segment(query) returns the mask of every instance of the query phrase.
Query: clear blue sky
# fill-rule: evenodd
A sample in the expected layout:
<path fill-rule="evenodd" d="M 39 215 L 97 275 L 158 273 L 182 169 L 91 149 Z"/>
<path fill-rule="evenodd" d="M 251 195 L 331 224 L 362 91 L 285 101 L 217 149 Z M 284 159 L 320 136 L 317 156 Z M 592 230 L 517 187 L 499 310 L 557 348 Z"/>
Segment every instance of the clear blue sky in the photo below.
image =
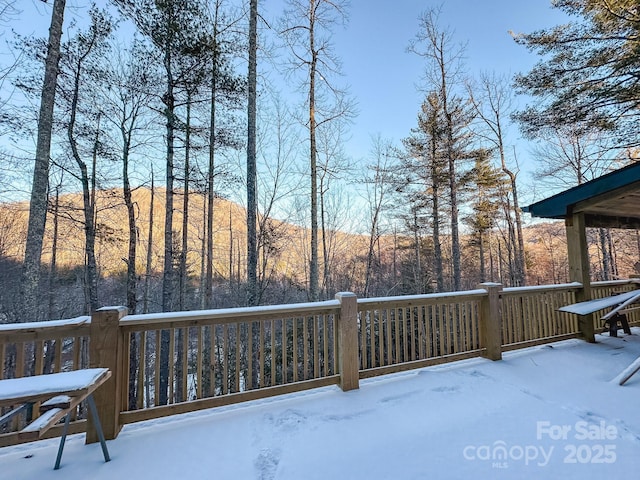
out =
<path fill-rule="evenodd" d="M 470 74 L 477 74 L 483 70 L 508 75 L 527 71 L 537 61 L 537 57 L 513 41 L 508 31 L 527 32 L 567 22 L 567 17 L 557 9 L 552 9 L 548 0 L 446 0 L 441 3 L 418 0 L 352 0 L 349 27 L 335 36 L 335 48 L 343 62 L 343 70 L 352 93 L 358 100 L 359 113 L 352 130 L 351 154 L 366 155 L 370 144 L 370 135 L 379 132 L 383 137 L 398 140 L 408 135 L 411 128 L 416 127 L 416 117 L 424 95 L 416 90 L 424 68 L 422 59 L 405 51 L 408 44 L 418 31 L 418 16 L 430 7 L 442 7 L 440 18 L 441 27 L 452 30 L 457 41 L 466 45 L 465 63 Z M 521 161 L 526 161 L 527 147 L 519 141 Z M 518 131 L 513 129 L 509 142 L 518 143 Z"/>
<path fill-rule="evenodd" d="M 471 76 L 484 70 L 509 75 L 528 70 L 537 60 L 536 56 L 514 42 L 507 31 L 528 32 L 562 23 L 567 20 L 562 12 L 551 8 L 550 0 L 446 0 L 439 2 L 420 0 L 351 0 L 349 23 L 345 31 L 336 31 L 334 37 L 335 52 L 343 62 L 344 79 L 357 102 L 359 114 L 352 126 L 347 152 L 356 159 L 365 157 L 371 149 L 371 136 L 379 133 L 384 138 L 397 142 L 408 135 L 416 123 L 416 118 L 423 96 L 417 89 L 424 67 L 424 61 L 415 55 L 406 52 L 406 47 L 418 30 L 418 18 L 425 9 L 441 6 L 440 26 L 453 31 L 457 42 L 467 45 L 465 63 Z M 18 5 L 24 12 L 12 27 L 19 27 L 22 33 L 46 36 L 50 18 L 51 2 L 44 4 L 39 0 L 19 0 Z M 524 170 L 529 170 L 531 165 L 527 144 L 520 140 L 516 129 L 509 131 L 508 143 L 518 145 L 519 160 Z M 67 0 L 66 26 L 73 16 L 85 16 L 88 3 L 82 0 Z M 279 13 L 284 0 L 259 0 L 261 9 L 271 18 Z"/>

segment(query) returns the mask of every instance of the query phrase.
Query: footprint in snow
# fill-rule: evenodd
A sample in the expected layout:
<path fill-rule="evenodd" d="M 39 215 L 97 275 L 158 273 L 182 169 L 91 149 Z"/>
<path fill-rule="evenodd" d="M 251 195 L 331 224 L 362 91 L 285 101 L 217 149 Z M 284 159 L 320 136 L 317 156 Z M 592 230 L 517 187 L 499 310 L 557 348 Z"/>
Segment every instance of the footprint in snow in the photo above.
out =
<path fill-rule="evenodd" d="M 431 391 L 441 393 L 452 393 L 456 392 L 460 390 L 460 387 L 456 386 L 439 386 L 441 387 L 432 388 Z"/>
<path fill-rule="evenodd" d="M 266 448 L 261 450 L 260 454 L 258 456 L 254 461 L 254 467 L 257 472 L 257 478 L 261 480 L 272 480 L 275 478 L 281 455 L 281 451 L 278 449 L 272 449 Z"/>

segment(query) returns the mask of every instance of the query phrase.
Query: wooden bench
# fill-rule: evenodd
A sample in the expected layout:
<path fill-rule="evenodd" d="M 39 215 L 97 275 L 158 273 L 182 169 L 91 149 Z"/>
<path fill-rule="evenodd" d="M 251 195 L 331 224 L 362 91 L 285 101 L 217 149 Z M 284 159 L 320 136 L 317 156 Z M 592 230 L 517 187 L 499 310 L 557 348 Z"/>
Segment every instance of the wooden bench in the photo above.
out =
<path fill-rule="evenodd" d="M 579 315 L 587 315 L 611 307 L 616 307 L 600 318 L 604 321 L 603 328 L 603 332 L 609 329 L 610 336 L 617 337 L 618 323 L 619 321 L 623 330 L 627 334 L 632 334 L 624 311 L 629 305 L 640 301 L 640 290 L 635 290 L 599 299 L 581 302 L 565 306 L 558 309 L 559 311 L 571 313 Z"/>
<path fill-rule="evenodd" d="M 59 468 L 71 416 L 75 409 L 82 401 L 86 401 L 100 441 L 105 462 L 109 462 L 110 458 L 92 394 L 97 388 L 110 378 L 111 372 L 105 368 L 94 368 L 51 374 L 0 380 L 0 407 L 14 407 L 10 411 L 0 417 L 0 427 L 6 424 L 14 417 L 22 412 L 32 408 L 35 404 L 40 403 L 40 415 L 18 433 L 20 443 L 38 440 L 42 435 L 64 417 L 65 421 L 54 468 Z"/>

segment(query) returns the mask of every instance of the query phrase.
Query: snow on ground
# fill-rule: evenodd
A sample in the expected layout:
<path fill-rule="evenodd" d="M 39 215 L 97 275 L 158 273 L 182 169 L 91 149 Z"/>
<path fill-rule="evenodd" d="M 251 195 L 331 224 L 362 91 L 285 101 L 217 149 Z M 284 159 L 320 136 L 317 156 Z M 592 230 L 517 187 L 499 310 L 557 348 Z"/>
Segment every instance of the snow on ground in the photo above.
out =
<path fill-rule="evenodd" d="M 59 471 L 52 470 L 59 440 L 53 439 L 0 449 L 0 477 L 4 479 L 111 479 L 115 478 L 164 479 L 433 479 L 636 478 L 640 462 L 640 372 L 621 387 L 615 381 L 616 376 L 640 355 L 640 329 L 634 327 L 632 336 L 598 336 L 596 345 L 574 340 L 507 353 L 501 361 L 475 359 L 362 381 L 360 390 L 345 393 L 333 387 L 125 426 L 118 438 L 108 443 L 112 461 L 104 464 L 99 444 L 84 446 L 84 435 L 69 436 Z"/>

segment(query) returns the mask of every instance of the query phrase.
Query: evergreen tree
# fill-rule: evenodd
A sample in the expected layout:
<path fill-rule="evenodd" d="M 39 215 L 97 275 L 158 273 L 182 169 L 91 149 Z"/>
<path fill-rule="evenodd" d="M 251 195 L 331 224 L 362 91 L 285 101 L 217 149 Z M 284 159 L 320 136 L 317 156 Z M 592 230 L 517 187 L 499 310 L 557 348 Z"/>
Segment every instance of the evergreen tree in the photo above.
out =
<path fill-rule="evenodd" d="M 515 79 L 516 86 L 523 92 L 536 97 L 535 102 L 517 115 L 526 133 L 533 134 L 548 126 L 583 125 L 588 129 L 616 129 L 622 142 L 633 145 L 638 144 L 637 123 L 640 112 L 640 86 L 637 81 L 640 70 L 640 11 L 636 0 L 558 0 L 553 2 L 553 6 L 566 12 L 573 20 L 566 24 L 528 34 L 513 34 L 515 41 L 543 57 L 529 73 L 517 75 Z"/>

